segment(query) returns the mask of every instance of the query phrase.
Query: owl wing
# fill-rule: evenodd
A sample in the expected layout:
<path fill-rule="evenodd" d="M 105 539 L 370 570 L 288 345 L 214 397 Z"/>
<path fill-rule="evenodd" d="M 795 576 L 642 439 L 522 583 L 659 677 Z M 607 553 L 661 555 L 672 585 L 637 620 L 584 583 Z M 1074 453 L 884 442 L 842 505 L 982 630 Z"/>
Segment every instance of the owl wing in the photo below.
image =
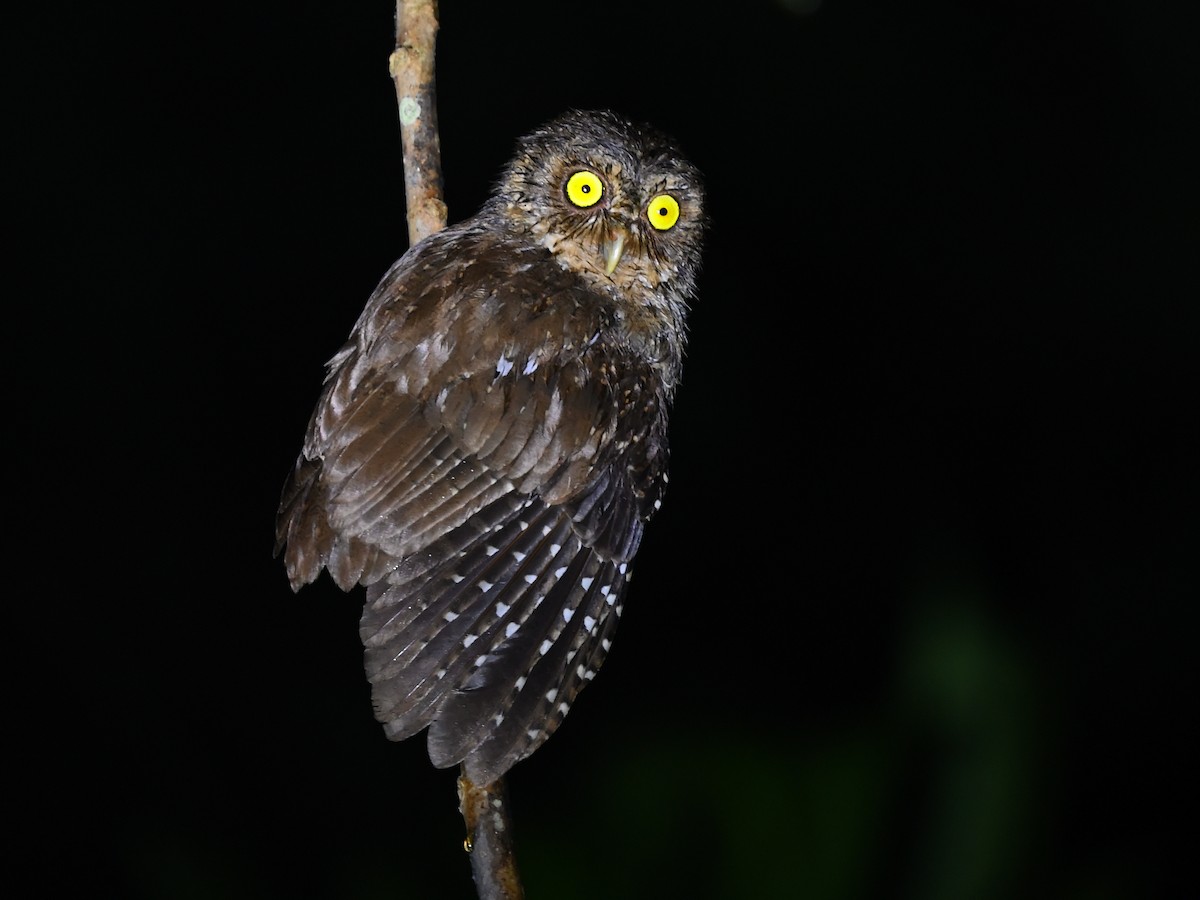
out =
<path fill-rule="evenodd" d="M 381 283 L 343 350 L 334 358 L 301 455 L 281 503 L 277 540 L 295 587 L 328 569 L 339 586 L 368 585 L 361 630 L 376 715 L 396 741 L 428 728 L 429 753 L 436 766 L 466 763 L 473 780 L 486 784 L 537 748 L 559 725 L 579 690 L 593 678 L 607 651 L 645 521 L 656 507 L 666 465 L 665 400 L 653 368 L 609 345 L 603 304 L 540 252 L 479 246 L 462 252 L 445 231 L 401 260 Z"/>

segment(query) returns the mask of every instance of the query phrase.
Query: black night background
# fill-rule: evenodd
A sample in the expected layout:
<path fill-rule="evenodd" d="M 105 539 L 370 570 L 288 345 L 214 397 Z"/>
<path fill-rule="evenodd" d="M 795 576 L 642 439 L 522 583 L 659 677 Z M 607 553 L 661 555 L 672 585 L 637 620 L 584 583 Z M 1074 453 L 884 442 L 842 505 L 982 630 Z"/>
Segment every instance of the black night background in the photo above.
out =
<path fill-rule="evenodd" d="M 441 3 L 437 87 L 446 195 L 452 221 L 478 207 L 519 135 L 569 107 L 610 107 L 671 132 L 707 177 L 712 223 L 672 427 L 671 488 L 647 535 L 611 656 L 557 735 L 509 775 L 519 866 L 530 898 L 1126 899 L 1174 897 L 1194 847 L 1196 666 L 1200 345 L 1200 35 L 1189 2 L 913 3 L 802 0 Z M 396 99 L 389 73 L 394 3 L 297 3 L 50 7 L 11 28 L 29 58 L 10 79 L 10 209 L 22 233 L 9 258 L 34 279 L 11 297 L 20 362 L 10 377 L 15 606 L 9 822 L 44 897 L 63 889 L 130 898 L 474 898 L 452 772 L 431 768 L 422 738 L 393 745 L 372 717 L 357 631 L 361 594 L 344 595 L 326 578 L 294 595 L 272 550 L 274 512 L 325 370 L 380 276 L 407 245 Z"/>

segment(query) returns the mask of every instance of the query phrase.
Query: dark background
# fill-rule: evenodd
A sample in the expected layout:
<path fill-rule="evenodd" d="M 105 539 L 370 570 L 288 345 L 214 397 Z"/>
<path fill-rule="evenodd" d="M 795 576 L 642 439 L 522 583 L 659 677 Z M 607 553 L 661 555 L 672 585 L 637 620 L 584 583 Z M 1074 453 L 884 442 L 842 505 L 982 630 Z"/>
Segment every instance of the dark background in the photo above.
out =
<path fill-rule="evenodd" d="M 519 860 L 530 898 L 1166 898 L 1195 845 L 1195 668 L 1200 250 L 1197 31 L 1189 3 L 766 2 L 442 3 L 438 54 L 439 117 L 450 219 L 466 217 L 480 204 L 520 134 L 569 107 L 609 106 L 672 132 L 707 176 L 713 223 L 674 420 L 671 489 L 645 540 L 619 635 L 603 672 L 554 739 L 510 775 Z M 13 297 L 12 464 L 18 584 L 16 709 L 32 717 L 13 739 L 14 818 L 42 880 L 133 898 L 473 898 L 452 773 L 431 768 L 421 739 L 391 745 L 372 718 L 356 629 L 361 600 L 324 580 L 294 596 L 271 549 L 274 511 L 324 372 L 379 277 L 407 245 L 395 94 L 387 70 L 394 4 L 301 2 L 54 8 L 16 37 L 35 52 L 9 80 L 18 230 L 13 265 L 31 265 L 37 287 Z"/>

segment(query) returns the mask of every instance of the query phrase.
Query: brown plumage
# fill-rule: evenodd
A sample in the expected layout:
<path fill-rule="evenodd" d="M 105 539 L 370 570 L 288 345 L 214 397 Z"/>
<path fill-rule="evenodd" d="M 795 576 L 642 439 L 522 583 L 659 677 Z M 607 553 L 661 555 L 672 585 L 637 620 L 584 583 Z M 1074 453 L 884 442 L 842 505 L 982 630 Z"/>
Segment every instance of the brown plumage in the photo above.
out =
<path fill-rule="evenodd" d="M 645 524 L 658 506 L 666 482 L 668 414 L 682 364 L 687 304 L 693 295 L 704 226 L 701 176 L 663 135 L 607 112 L 571 112 L 524 137 L 492 196 L 475 216 L 420 241 L 393 265 L 373 294 L 343 348 L 333 357 L 296 466 L 283 490 L 275 534 L 294 590 L 328 570 L 339 587 L 367 586 L 361 633 L 376 715 L 396 741 L 428 728 L 429 756 L 438 767 L 463 763 L 475 783 L 489 783 L 539 746 L 559 725 L 579 690 L 593 678 L 607 652 Z"/>

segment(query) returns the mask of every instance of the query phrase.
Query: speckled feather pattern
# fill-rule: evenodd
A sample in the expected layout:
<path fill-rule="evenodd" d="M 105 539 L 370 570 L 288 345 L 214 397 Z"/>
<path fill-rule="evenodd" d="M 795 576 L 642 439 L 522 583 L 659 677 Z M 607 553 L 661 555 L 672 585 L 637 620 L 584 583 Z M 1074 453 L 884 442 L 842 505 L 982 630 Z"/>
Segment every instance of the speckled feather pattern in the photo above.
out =
<path fill-rule="evenodd" d="M 367 586 L 361 631 L 375 711 L 390 738 L 401 740 L 427 729 L 430 757 L 437 766 L 463 765 L 476 783 L 488 783 L 534 751 L 560 724 L 580 690 L 593 680 L 610 646 L 645 525 L 660 504 L 668 473 L 668 414 L 683 362 L 686 311 L 694 291 L 704 223 L 701 177 L 666 137 L 607 112 L 572 112 L 524 137 L 492 196 L 475 216 L 429 237 L 409 250 L 382 279 L 341 350 L 333 358 L 295 467 L 283 490 L 275 538 L 295 590 L 327 570 L 341 589 Z M 603 201 L 588 209 L 575 208 L 564 192 L 565 180 L 581 169 L 596 172 L 604 184 Z M 660 233 L 645 218 L 646 203 L 665 193 L 679 201 L 676 226 Z M 606 271 L 604 244 L 619 232 L 625 242 L 617 265 Z"/>

